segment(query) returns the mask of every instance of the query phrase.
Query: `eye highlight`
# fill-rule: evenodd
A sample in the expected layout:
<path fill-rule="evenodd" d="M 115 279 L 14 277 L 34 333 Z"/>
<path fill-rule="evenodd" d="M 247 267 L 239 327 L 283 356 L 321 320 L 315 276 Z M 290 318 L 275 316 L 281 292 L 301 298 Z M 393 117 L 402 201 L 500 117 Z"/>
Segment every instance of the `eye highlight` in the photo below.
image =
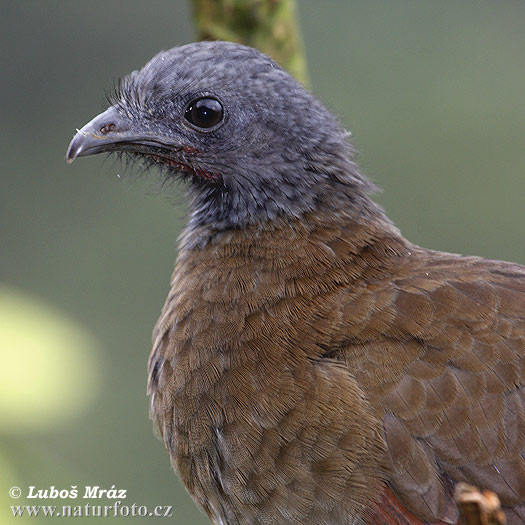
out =
<path fill-rule="evenodd" d="M 223 119 L 223 106 L 219 101 L 213 98 L 205 97 L 194 100 L 190 103 L 186 109 L 184 117 L 196 127 L 204 129 L 210 128 L 218 124 Z"/>

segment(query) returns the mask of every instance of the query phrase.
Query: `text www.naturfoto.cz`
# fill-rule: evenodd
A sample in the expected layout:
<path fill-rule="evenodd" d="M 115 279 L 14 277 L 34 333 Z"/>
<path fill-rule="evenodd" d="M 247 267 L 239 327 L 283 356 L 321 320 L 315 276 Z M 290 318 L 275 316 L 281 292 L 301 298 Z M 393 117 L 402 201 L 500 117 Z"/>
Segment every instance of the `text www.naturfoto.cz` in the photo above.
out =
<path fill-rule="evenodd" d="M 81 505 L 48 506 L 44 505 L 31 506 L 27 505 L 11 506 L 11 510 L 14 517 L 20 517 L 25 516 L 34 517 L 38 516 L 43 517 L 63 517 L 67 518 L 84 517 L 156 517 L 172 517 L 172 506 L 155 506 L 150 510 L 147 506 L 134 504 L 130 505 L 122 505 L 120 501 L 116 501 L 113 505 L 93 505 L 89 504 Z"/>

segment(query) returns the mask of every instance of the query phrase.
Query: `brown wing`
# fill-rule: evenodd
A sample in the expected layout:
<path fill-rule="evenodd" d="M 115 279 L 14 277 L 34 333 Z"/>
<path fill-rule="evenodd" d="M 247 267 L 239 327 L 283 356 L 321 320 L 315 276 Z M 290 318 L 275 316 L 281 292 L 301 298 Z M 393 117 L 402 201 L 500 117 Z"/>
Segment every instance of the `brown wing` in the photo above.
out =
<path fill-rule="evenodd" d="M 450 497 L 453 484 L 460 480 L 495 491 L 500 497 L 509 517 L 509 523 L 525 523 L 525 268 L 512 264 L 418 250 L 394 280 L 370 283 L 344 304 L 344 316 L 350 344 L 341 352 L 343 357 L 383 419 L 384 433 L 391 462 L 390 485 L 403 503 L 416 515 L 427 522 L 442 519 L 453 521 L 457 515 Z"/>

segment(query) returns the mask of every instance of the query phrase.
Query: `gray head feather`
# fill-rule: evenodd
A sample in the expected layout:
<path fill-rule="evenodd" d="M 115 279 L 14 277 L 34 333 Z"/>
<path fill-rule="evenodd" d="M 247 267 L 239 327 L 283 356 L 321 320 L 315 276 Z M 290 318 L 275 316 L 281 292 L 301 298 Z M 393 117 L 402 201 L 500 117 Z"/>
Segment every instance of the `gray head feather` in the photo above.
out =
<path fill-rule="evenodd" d="M 181 153 L 183 163 L 189 168 L 192 209 L 189 227 L 210 227 L 216 230 L 241 227 L 253 223 L 270 221 L 278 217 L 298 218 L 321 205 L 345 209 L 350 213 L 361 213 L 367 209 L 379 210 L 367 196 L 375 187 L 357 170 L 348 137 L 338 121 L 322 104 L 270 58 L 251 48 L 227 42 L 201 42 L 183 46 L 158 54 L 140 70 L 132 73 L 122 81 L 113 102 L 133 126 L 149 133 L 173 138 L 174 142 L 197 152 L 191 155 Z M 209 130 L 198 130 L 183 117 L 188 104 L 200 97 L 212 97 L 220 101 L 224 109 L 224 118 L 220 124 Z M 176 172 L 181 167 L 173 166 L 166 169 Z"/>

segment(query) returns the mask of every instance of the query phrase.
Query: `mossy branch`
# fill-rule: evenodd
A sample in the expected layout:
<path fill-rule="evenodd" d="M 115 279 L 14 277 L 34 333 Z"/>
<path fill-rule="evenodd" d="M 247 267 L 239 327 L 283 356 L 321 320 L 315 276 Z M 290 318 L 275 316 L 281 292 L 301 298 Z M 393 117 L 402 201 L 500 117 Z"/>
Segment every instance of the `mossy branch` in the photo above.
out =
<path fill-rule="evenodd" d="M 295 0 L 192 0 L 194 18 L 200 40 L 221 40 L 237 42 L 256 48 L 270 56 L 304 85 L 308 85 L 308 77 L 303 44 L 297 19 Z"/>

